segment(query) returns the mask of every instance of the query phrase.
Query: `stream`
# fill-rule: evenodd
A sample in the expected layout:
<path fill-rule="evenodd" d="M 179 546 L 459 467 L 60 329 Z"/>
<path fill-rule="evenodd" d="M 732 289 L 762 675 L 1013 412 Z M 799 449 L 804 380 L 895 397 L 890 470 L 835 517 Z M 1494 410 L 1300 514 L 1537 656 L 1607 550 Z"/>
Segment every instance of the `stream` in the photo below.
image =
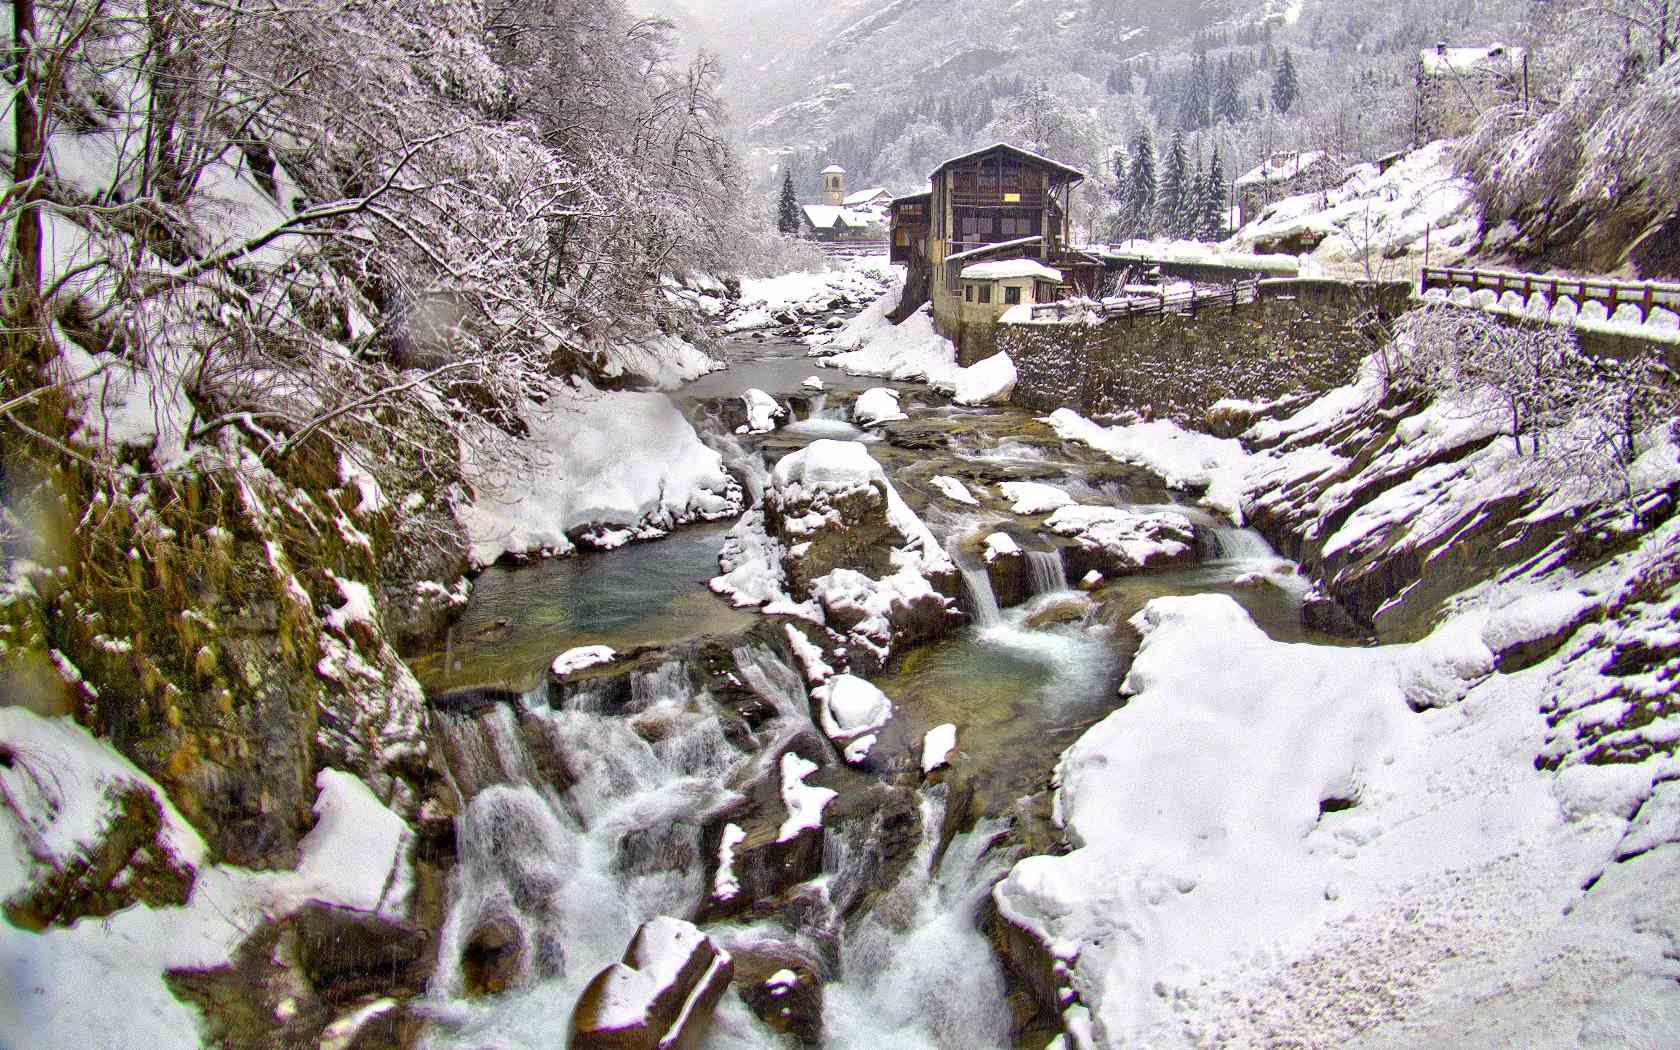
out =
<path fill-rule="evenodd" d="M 706 589 L 727 524 L 691 527 L 663 540 L 522 567 L 487 569 L 446 645 L 413 661 L 430 695 L 476 686 L 518 693 L 518 699 L 434 707 L 432 730 L 463 800 L 437 967 L 427 996 L 431 1048 L 559 1047 L 580 991 L 601 968 L 619 959 L 640 923 L 660 914 L 693 919 L 745 969 L 803 967 L 822 981 L 821 1046 L 973 1049 L 1013 1045 L 1004 974 L 977 919 L 990 888 L 1025 851 L 1053 847 L 1048 781 L 1060 753 L 1121 702 L 1116 691 L 1138 641 L 1125 621 L 1155 596 L 1228 592 L 1276 639 L 1337 642 L 1300 626 L 1304 582 L 1251 531 L 1231 528 L 1181 500 L 1150 475 L 1061 440 L 1028 413 L 1009 406 L 957 408 L 918 386 L 850 377 L 807 360 L 803 344 L 733 340 L 725 345 L 731 367 L 692 383 L 675 397 L 756 496 L 768 464 L 817 438 L 860 439 L 959 564 L 970 626 L 906 653 L 875 681 L 896 708 L 875 753 L 916 756 L 923 733 L 947 721 L 958 726 L 958 754 L 947 776 L 926 781 L 905 757 L 860 770 L 841 764 L 812 720 L 810 698 L 779 632 L 753 611 L 733 609 Z M 978 507 L 955 504 L 929 481 L 938 474 L 991 490 L 999 481 L 1034 480 L 1059 485 L 1081 502 L 1180 511 L 1202 526 L 1202 558 L 1193 566 L 1110 579 L 1088 595 L 1069 586 L 1053 539 L 993 497 Z M 745 849 L 767 847 L 781 814 L 775 761 L 788 749 L 829 759 L 808 781 L 837 791 L 805 879 L 720 914 L 705 874 L 724 825 L 741 830 Z M 563 649 L 593 643 L 658 647 L 607 688 L 550 685 L 545 667 Z M 1001 609 L 979 554 L 979 537 L 1002 529 L 1029 551 L 1030 597 Z M 704 1045 L 715 1048 L 802 1046 L 760 1020 L 733 989 L 723 997 Z M 737 438 L 722 421 L 720 407 L 754 386 L 792 407 L 794 419 L 767 435 Z M 849 423 L 849 403 L 864 388 L 896 386 L 909 419 L 866 433 Z M 800 386 L 812 374 L 825 381 L 820 395 Z M 1014 1045 L 1044 1046 L 1044 1030 Z"/>

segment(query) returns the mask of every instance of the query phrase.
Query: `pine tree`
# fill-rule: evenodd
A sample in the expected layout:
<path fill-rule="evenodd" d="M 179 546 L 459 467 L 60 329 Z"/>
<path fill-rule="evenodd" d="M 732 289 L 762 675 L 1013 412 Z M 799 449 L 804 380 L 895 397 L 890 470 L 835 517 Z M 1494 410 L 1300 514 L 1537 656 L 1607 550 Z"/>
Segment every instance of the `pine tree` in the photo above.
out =
<path fill-rule="evenodd" d="M 1244 104 L 1237 91 L 1235 71 L 1231 63 L 1225 63 L 1221 67 L 1215 92 L 1213 107 L 1216 117 L 1227 122 L 1234 123 L 1246 116 Z"/>
<path fill-rule="evenodd" d="M 1228 189 L 1217 143 L 1213 150 L 1204 184 L 1203 199 L 1203 213 L 1199 233 L 1200 239 L 1211 241 L 1222 239 L 1228 219 L 1226 208 L 1227 193 Z"/>
<path fill-rule="evenodd" d="M 1185 236 L 1189 231 L 1183 223 L 1185 195 L 1189 187 L 1187 183 L 1187 159 L 1182 132 L 1175 132 L 1165 156 L 1160 179 L 1157 228 L 1166 236 L 1174 238 Z"/>
<path fill-rule="evenodd" d="M 1130 188 L 1128 204 L 1132 228 L 1140 234 L 1152 232 L 1147 228 L 1153 217 L 1157 191 L 1156 154 L 1150 129 L 1146 126 L 1139 130 L 1133 141 L 1130 168 Z"/>
<path fill-rule="evenodd" d="M 791 166 L 784 169 L 784 177 L 778 209 L 777 228 L 784 235 L 794 235 L 799 233 L 801 225 L 801 214 L 794 189 Z"/>
<path fill-rule="evenodd" d="M 1180 108 L 1179 125 L 1182 130 L 1194 131 L 1209 125 L 1209 109 L 1212 99 L 1212 85 L 1205 52 L 1198 51 L 1194 57 Z"/>
<path fill-rule="evenodd" d="M 1285 47 L 1282 52 L 1282 56 L 1274 76 L 1272 95 L 1273 104 L 1279 114 L 1287 114 L 1297 99 L 1299 92 L 1298 78 L 1289 49 Z"/>

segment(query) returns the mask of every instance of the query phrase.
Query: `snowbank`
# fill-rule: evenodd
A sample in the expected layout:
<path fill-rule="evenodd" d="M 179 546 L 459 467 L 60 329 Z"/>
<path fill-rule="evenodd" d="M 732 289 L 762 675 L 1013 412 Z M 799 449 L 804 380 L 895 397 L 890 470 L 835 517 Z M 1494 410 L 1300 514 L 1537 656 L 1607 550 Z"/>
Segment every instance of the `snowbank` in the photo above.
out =
<path fill-rule="evenodd" d="M 1249 459 L 1238 440 L 1218 438 L 1185 429 L 1166 419 L 1103 428 L 1065 407 L 1042 419 L 1064 440 L 1079 441 L 1120 461 L 1143 467 L 1160 476 L 1172 488 L 1203 491 L 1203 502 L 1242 525 L 1240 497 Z"/>
<path fill-rule="evenodd" d="M 529 462 L 478 463 L 464 457 L 463 470 L 477 493 L 474 501 L 457 505 L 457 514 L 468 535 L 473 564 L 489 565 L 505 554 L 566 553 L 574 549 L 574 535 L 599 547 L 661 536 L 680 524 L 737 515 L 743 504 L 742 490 L 724 469 L 720 455 L 704 445 L 674 404 L 662 393 L 601 392 L 580 380 L 554 389 L 545 404 L 527 403 L 523 414 L 530 431 L 524 445 Z"/>
<path fill-rule="evenodd" d="M 1011 502 L 1011 509 L 1015 514 L 1030 515 L 1040 514 L 1074 503 L 1073 497 L 1064 490 L 1055 486 L 1037 482 L 1003 482 L 997 486 L 1003 497 Z"/>
<path fill-rule="evenodd" d="M 956 367 L 956 350 L 954 344 L 934 330 L 930 308 L 925 306 L 898 325 L 884 325 L 858 349 L 826 358 L 822 363 L 826 366 L 840 369 L 851 375 L 884 377 L 899 381 L 929 381 Z"/>
<path fill-rule="evenodd" d="M 957 404 L 968 406 L 1006 403 L 1012 394 L 1017 378 L 1016 368 L 1006 353 L 1000 352 L 966 368 L 953 368 L 929 379 L 930 385 L 941 392 L 949 395 Z"/>
<path fill-rule="evenodd" d="M 1109 1045 L 1175 1046 L 1263 1041 L 1286 1031 L 1309 1046 L 1343 1043 L 1350 1023 L 1393 1005 L 1381 999 L 1497 935 L 1511 901 L 1483 887 L 1490 868 L 1511 869 L 1509 854 L 1520 846 L 1554 881 L 1522 905 L 1524 921 L 1553 922 L 1578 884 L 1578 870 L 1603 833 L 1565 826 L 1549 786 L 1525 749 L 1537 727 L 1532 681 L 1490 680 L 1479 702 L 1414 715 L 1409 704 L 1419 687 L 1461 697 L 1491 670 L 1491 656 L 1471 623 L 1448 622 L 1425 643 L 1374 650 L 1274 643 L 1226 596 L 1154 599 L 1131 622 L 1145 637 L 1123 689 L 1131 702 L 1085 733 L 1058 766 L 1056 810 L 1077 849 L 1066 857 L 1034 857 L 1020 862 L 994 893 L 1005 915 L 1034 931 L 1075 969 L 1073 981 Z M 1402 897 L 1413 909 L 1400 940 L 1383 933 L 1387 904 Z M 1371 940 L 1359 954 L 1323 962 L 1311 953 L 1355 935 Z M 1327 979 L 1333 963 L 1354 968 L 1359 980 Z"/>

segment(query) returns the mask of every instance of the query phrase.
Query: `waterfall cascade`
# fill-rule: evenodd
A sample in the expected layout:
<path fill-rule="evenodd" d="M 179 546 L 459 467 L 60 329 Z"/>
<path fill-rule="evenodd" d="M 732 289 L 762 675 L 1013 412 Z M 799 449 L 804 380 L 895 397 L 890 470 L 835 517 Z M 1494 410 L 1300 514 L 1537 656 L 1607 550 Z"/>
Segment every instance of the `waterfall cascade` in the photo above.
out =
<path fill-rule="evenodd" d="M 1028 550 L 1026 554 L 1031 588 L 1034 595 L 1041 595 L 1064 591 L 1069 589 L 1062 560 L 1059 551 L 1038 551 Z"/>
<path fill-rule="evenodd" d="M 1258 532 L 1252 529 L 1229 526 L 1220 526 L 1211 530 L 1214 556 L 1222 560 L 1243 560 L 1276 559 L 1278 555 Z"/>
<path fill-rule="evenodd" d="M 995 626 L 1002 622 L 1002 614 L 991 585 L 989 576 L 985 568 L 971 568 L 958 563 L 969 612 L 974 624 L 982 629 Z"/>

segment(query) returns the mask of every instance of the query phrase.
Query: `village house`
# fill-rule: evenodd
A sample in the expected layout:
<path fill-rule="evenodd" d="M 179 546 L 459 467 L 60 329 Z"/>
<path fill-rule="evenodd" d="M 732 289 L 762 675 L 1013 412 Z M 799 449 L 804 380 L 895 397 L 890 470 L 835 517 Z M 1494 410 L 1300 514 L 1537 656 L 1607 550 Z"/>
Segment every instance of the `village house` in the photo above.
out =
<path fill-rule="evenodd" d="M 1272 152 L 1264 162 L 1235 180 L 1232 187 L 1239 215 L 1233 219 L 1233 227 L 1256 217 L 1271 203 L 1298 194 L 1323 192 L 1340 184 L 1344 177 L 1344 166 L 1324 150 Z"/>
<path fill-rule="evenodd" d="M 1418 144 L 1465 133 L 1477 116 L 1494 105 L 1527 99 L 1527 50 L 1496 43 L 1482 46 L 1451 46 L 1440 42 L 1420 52 L 1416 75 L 1416 103 L 1414 139 Z"/>
<path fill-rule="evenodd" d="M 801 205 L 801 232 L 806 238 L 826 242 L 868 242 L 882 240 L 886 231 L 886 205 L 892 198 L 887 191 L 877 188 L 848 196 L 844 191 L 845 168 L 831 164 L 819 173 L 822 181 L 822 203 Z"/>
<path fill-rule="evenodd" d="M 1055 301 L 1069 294 L 1094 295 L 1104 270 L 1101 260 L 1071 248 L 1070 199 L 1073 188 L 1086 177 L 1079 169 L 1003 142 L 945 161 L 930 175 L 930 191 L 892 201 L 892 258 L 910 267 L 899 313 L 903 315 L 931 299 L 936 329 L 957 344 L 960 360 L 970 364 L 991 342 L 992 330 L 1001 314 L 1011 306 Z"/>

